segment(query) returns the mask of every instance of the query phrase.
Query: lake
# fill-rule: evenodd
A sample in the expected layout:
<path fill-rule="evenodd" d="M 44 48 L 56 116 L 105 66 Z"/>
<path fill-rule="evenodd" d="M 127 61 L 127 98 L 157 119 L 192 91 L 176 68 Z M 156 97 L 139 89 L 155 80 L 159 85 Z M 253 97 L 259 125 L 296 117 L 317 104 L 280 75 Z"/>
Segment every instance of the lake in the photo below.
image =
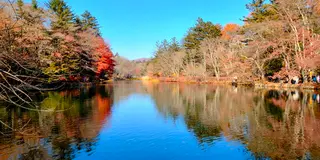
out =
<path fill-rule="evenodd" d="M 156 160 L 171 159 L 183 160 L 188 159 L 320 159 L 320 107 L 319 92 L 291 90 L 270 90 L 225 86 L 170 83 L 157 83 L 134 81 L 123 81 L 92 87 L 82 87 L 78 89 L 58 92 L 51 92 L 35 95 L 36 99 L 34 103 L 40 107 L 41 111 L 25 109 L 3 105 L 0 109 L 1 122 L 0 127 L 0 159 L 110 159 L 131 159 L 135 160 L 146 159 Z"/>

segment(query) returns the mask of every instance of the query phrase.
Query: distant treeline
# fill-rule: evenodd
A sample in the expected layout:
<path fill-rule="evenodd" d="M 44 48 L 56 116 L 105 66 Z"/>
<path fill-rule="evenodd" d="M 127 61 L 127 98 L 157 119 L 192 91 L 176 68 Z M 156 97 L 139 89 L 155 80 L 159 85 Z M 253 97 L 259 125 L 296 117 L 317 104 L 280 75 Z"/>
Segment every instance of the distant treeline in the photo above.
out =
<path fill-rule="evenodd" d="M 113 78 L 117 80 L 130 79 L 135 78 L 139 78 L 145 75 L 148 62 L 150 61 L 150 59 L 145 58 L 134 60 L 129 60 L 116 54 L 114 58 L 115 62 L 115 65 Z"/>
<path fill-rule="evenodd" d="M 281 78 L 291 79 L 295 76 L 305 80 L 310 79 L 317 74 L 319 74 L 320 64 L 320 0 L 311 1 L 303 0 L 254 0 L 246 6 L 251 12 L 249 16 L 243 18 L 244 23 L 243 27 L 236 24 L 228 24 L 224 26 L 207 22 L 200 18 L 194 26 L 190 28 L 180 44 L 174 37 L 171 41 L 166 40 L 157 43 L 157 49 L 152 60 L 148 63 L 146 71 L 149 75 L 167 77 L 177 77 L 181 76 L 194 77 L 215 77 L 218 79 L 221 77 L 237 77 L 244 80 L 262 80 L 267 76 L 280 79 Z"/>

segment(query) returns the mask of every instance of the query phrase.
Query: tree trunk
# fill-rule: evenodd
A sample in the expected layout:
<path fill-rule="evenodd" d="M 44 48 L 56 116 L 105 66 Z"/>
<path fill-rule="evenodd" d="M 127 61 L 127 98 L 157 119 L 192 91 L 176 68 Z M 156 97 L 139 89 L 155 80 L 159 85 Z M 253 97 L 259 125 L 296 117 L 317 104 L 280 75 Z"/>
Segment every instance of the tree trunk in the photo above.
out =
<path fill-rule="evenodd" d="M 220 74 L 218 69 L 219 68 L 215 66 L 214 72 L 215 70 L 215 75 L 218 81 L 220 78 Z"/>

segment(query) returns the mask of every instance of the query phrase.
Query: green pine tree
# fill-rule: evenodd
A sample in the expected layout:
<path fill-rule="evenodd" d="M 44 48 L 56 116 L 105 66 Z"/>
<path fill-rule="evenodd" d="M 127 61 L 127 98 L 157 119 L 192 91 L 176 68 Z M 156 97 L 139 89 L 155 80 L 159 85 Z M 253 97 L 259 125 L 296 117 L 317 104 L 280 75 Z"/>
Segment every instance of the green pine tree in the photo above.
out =
<path fill-rule="evenodd" d="M 63 1 L 65 0 L 50 0 L 48 4 L 49 8 L 55 13 L 57 17 L 57 21 L 53 23 L 52 22 L 52 27 L 56 29 L 68 29 L 71 24 L 73 24 L 73 18 L 74 16 L 72 12 L 70 7 Z"/>
<path fill-rule="evenodd" d="M 34 9 L 38 9 L 38 5 L 37 0 L 32 0 L 32 8 Z"/>
<path fill-rule="evenodd" d="M 83 24 L 81 18 L 78 16 L 77 15 L 74 19 L 74 23 L 73 21 L 75 28 L 76 26 L 76 30 L 78 31 L 82 31 L 83 29 Z"/>
<path fill-rule="evenodd" d="M 266 0 L 252 0 L 252 2 L 246 5 L 247 9 L 251 12 L 250 16 L 245 18 L 244 21 L 248 22 L 249 23 L 260 23 L 265 21 L 266 20 L 275 20 L 279 18 L 279 17 L 276 10 L 276 2 L 273 0 L 269 1 L 271 2 L 266 2 Z"/>
<path fill-rule="evenodd" d="M 17 12 L 19 18 L 20 16 L 20 19 L 23 15 L 23 8 L 24 4 L 23 0 L 17 0 L 17 2 L 16 2 L 18 7 L 18 11 Z"/>
<path fill-rule="evenodd" d="M 23 0 L 17 0 L 17 3 L 16 1 L 18 8 L 22 8 L 24 5 L 24 4 Z"/>
<path fill-rule="evenodd" d="M 98 35 L 100 35 L 99 25 L 97 19 L 93 16 L 92 15 L 89 11 L 85 11 L 81 16 L 82 16 L 82 21 L 83 29 L 85 30 L 89 29 L 93 29 L 96 33 Z"/>
<path fill-rule="evenodd" d="M 171 40 L 169 48 L 170 53 L 171 52 L 176 52 L 180 50 L 181 48 L 179 43 L 176 38 L 177 37 L 173 37 Z"/>
<path fill-rule="evenodd" d="M 186 49 L 194 49 L 198 50 L 200 47 L 200 42 L 206 38 L 216 38 L 221 36 L 221 26 L 212 24 L 212 22 L 204 22 L 202 18 L 198 18 L 197 23 L 195 26 L 195 27 L 190 28 L 190 29 L 187 35 L 184 39 L 184 45 Z"/>

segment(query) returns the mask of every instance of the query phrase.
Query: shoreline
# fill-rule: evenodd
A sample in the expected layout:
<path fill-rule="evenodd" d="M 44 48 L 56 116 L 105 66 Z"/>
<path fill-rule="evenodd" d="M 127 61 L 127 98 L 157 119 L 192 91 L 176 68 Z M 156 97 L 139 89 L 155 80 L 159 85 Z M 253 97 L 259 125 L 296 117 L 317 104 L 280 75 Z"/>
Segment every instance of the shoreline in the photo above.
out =
<path fill-rule="evenodd" d="M 162 77 L 140 77 L 142 78 L 126 79 L 130 81 L 133 80 L 137 80 L 153 82 L 171 82 L 175 83 L 196 84 L 201 84 L 222 85 L 233 85 L 231 80 L 227 78 L 222 78 L 219 80 L 213 77 L 208 78 L 204 79 L 198 78 L 192 78 L 182 77 L 178 78 Z M 310 83 L 299 84 L 279 83 L 266 82 L 254 81 L 239 81 L 235 84 L 238 86 L 243 86 L 256 88 L 261 89 L 293 89 L 314 90 L 320 90 L 320 84 Z M 82 87 L 84 86 L 88 86 L 106 84 L 116 81 L 123 81 L 121 80 L 105 80 L 107 81 L 102 81 L 98 83 L 96 82 L 66 82 L 62 84 L 64 85 L 59 84 L 62 86 L 56 88 L 52 88 L 52 90 L 46 90 L 49 91 L 56 91 L 69 89 Z"/>
<path fill-rule="evenodd" d="M 297 84 L 281 83 L 264 82 L 254 81 L 238 81 L 237 85 L 241 86 L 245 86 L 257 88 L 274 89 L 295 89 L 314 90 L 320 90 L 320 84 L 312 83 Z M 180 78 L 159 77 L 141 77 L 140 80 L 156 82 L 174 82 L 190 84 L 205 84 L 226 85 L 232 85 L 232 80 L 224 78 L 225 79 L 221 78 L 219 81 L 215 78 L 208 78 L 204 80 L 199 78 L 184 78 L 186 77 Z"/>

